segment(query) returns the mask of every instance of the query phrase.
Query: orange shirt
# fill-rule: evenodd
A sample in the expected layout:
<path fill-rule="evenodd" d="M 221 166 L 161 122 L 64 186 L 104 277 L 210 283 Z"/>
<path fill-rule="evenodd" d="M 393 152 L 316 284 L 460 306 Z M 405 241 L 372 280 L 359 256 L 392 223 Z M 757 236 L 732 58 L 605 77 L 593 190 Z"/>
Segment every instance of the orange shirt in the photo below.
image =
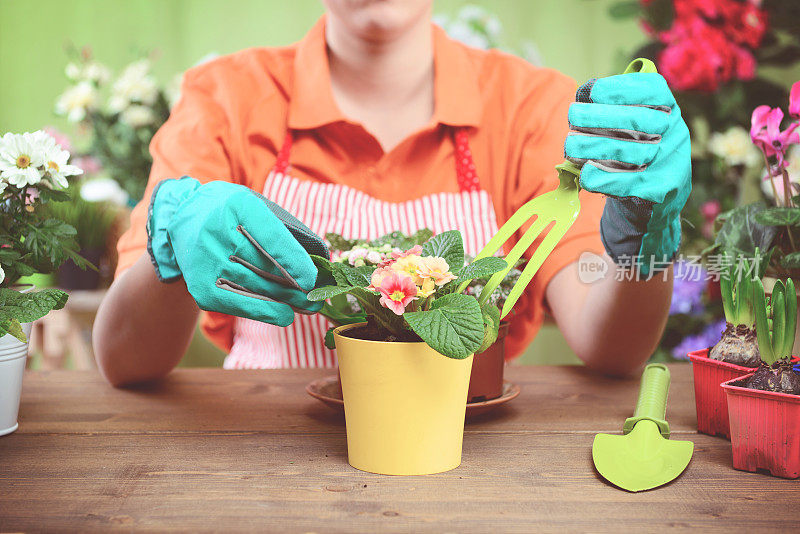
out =
<path fill-rule="evenodd" d="M 153 188 L 160 180 L 188 175 L 201 181 L 228 180 L 261 191 L 290 127 L 294 138 L 291 154 L 292 174 L 296 178 L 346 185 L 388 202 L 402 202 L 439 192 L 458 192 L 450 126 L 469 127 L 468 140 L 482 188 L 491 195 L 499 225 L 529 199 L 555 188 L 558 182 L 553 166 L 563 160 L 563 144 L 568 130 L 567 107 L 574 99 L 575 81 L 552 69 L 539 68 L 504 52 L 475 50 L 450 39 L 440 27 L 433 26 L 435 109 L 430 123 L 385 154 L 376 139 L 360 125 L 344 117 L 333 100 L 327 59 L 323 17 L 300 42 L 287 47 L 247 49 L 188 70 L 184 77 L 181 97 L 164 126 L 155 134 L 150 149 L 154 161 L 145 197 L 133 211 L 130 228 L 119 241 L 118 274 L 146 253 L 146 213 Z M 602 196 L 581 192 L 582 213 L 541 268 L 513 313 L 507 345 L 508 354 L 517 355 L 532 340 L 543 320 L 545 288 L 551 277 L 585 251 L 603 252 L 599 236 L 599 220 L 604 202 Z M 229 351 L 232 341 L 232 317 L 204 313 L 200 326 L 215 344 Z"/>

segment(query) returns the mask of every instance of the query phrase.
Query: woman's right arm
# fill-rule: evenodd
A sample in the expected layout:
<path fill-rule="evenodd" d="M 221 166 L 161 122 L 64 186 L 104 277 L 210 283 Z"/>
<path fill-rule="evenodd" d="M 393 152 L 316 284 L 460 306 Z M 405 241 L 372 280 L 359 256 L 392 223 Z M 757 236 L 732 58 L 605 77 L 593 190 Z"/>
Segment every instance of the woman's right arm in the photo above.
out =
<path fill-rule="evenodd" d="M 115 387 L 161 378 L 176 366 L 185 352 L 192 338 L 200 310 L 182 280 L 172 283 L 161 283 L 146 252 L 128 269 L 114 281 L 99 309 L 93 332 L 93 343 L 98 367 L 105 378 Z"/>

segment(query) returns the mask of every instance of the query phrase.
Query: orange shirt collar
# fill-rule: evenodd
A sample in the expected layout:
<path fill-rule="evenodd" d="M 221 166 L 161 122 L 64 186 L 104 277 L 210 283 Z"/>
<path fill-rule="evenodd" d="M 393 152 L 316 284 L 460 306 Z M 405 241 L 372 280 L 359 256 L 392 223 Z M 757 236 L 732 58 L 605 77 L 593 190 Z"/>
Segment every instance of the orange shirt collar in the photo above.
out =
<path fill-rule="evenodd" d="M 294 62 L 294 78 L 288 114 L 288 126 L 293 129 L 312 129 L 323 125 L 346 120 L 333 99 L 325 39 L 325 17 L 323 16 L 299 43 Z M 433 122 L 455 126 L 478 126 L 481 117 L 482 109 L 476 70 L 462 45 L 450 39 L 440 27 L 432 24 L 434 44 L 434 91 L 435 105 Z"/>

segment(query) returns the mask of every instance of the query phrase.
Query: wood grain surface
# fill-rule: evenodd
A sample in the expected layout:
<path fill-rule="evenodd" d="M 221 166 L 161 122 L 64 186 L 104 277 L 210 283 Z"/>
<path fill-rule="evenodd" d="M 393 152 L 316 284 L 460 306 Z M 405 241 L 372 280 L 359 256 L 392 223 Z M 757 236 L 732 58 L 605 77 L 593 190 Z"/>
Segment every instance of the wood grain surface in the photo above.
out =
<path fill-rule="evenodd" d="M 112 529 L 127 531 L 428 532 L 654 532 L 668 528 L 714 532 L 797 532 L 800 528 L 800 482 L 732 470 L 729 441 L 696 434 L 691 366 L 675 363 L 667 416 L 675 438 L 695 441 L 694 457 L 683 476 L 661 488 L 635 495 L 606 484 L 593 469 L 590 443 L 597 432 L 617 432 L 634 407 L 639 381 L 601 378 L 575 367 L 510 367 L 505 376 L 522 387 L 521 395 L 511 403 L 466 425 L 462 466 L 450 472 L 429 476 L 393 477 L 363 473 L 348 466 L 343 417 L 305 394 L 304 385 L 331 370 L 227 371 L 216 369 L 180 369 L 158 384 L 132 389 L 112 389 L 94 372 L 57 371 L 26 374 L 18 432 L 0 439 L 0 532 L 29 531 L 85 532 Z"/>

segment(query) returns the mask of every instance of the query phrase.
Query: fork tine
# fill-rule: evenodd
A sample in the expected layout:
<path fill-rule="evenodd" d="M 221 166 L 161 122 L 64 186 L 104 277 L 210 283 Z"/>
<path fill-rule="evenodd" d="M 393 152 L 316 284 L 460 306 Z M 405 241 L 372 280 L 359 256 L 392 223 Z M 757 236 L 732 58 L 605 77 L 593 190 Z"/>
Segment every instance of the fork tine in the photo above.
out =
<path fill-rule="evenodd" d="M 542 205 L 540 201 L 546 199 L 551 193 L 546 194 L 532 199 L 519 208 L 506 222 L 489 241 L 476 257 L 478 259 L 494 255 L 498 251 L 502 248 L 506 241 L 533 216 L 536 215 L 536 209 L 538 205 Z"/>
<path fill-rule="evenodd" d="M 541 266 L 571 225 L 571 222 L 564 224 L 556 220 L 556 224 L 551 228 L 525 266 L 520 277 L 511 290 L 503 306 L 501 314 L 501 319 L 505 317 L 511 310 Z"/>
<path fill-rule="evenodd" d="M 507 267 L 501 271 L 494 274 L 489 280 L 481 292 L 481 305 L 485 302 L 525 252 L 533 244 L 535 240 L 541 233 L 554 219 L 546 219 L 540 214 L 521 238 L 504 258 L 507 263 Z"/>

